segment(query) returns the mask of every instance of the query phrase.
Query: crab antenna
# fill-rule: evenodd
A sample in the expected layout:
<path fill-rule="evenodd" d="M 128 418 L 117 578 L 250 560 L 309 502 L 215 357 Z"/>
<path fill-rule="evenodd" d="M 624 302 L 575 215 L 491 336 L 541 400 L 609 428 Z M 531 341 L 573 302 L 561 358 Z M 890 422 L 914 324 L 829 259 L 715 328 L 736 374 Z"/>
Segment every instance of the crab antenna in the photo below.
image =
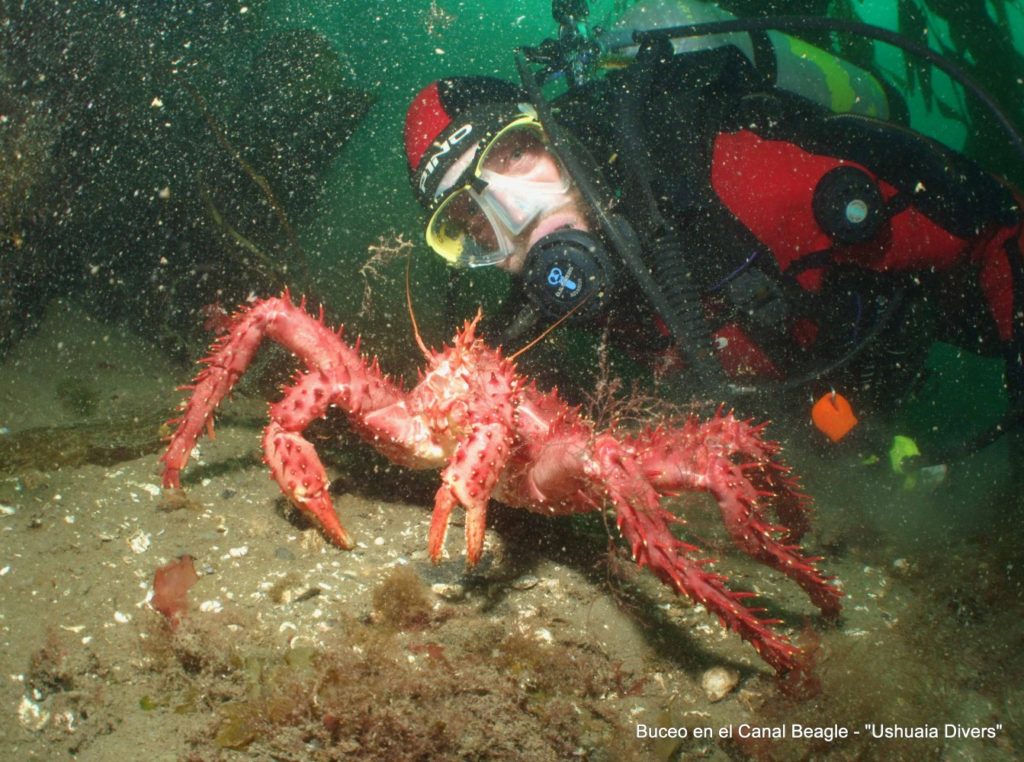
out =
<path fill-rule="evenodd" d="M 414 312 L 411 296 L 411 284 L 410 286 L 411 274 L 412 251 L 411 247 L 407 257 L 405 277 L 405 283 L 407 306 L 415 338 L 420 349 L 425 358 L 430 359 L 431 355 L 424 343 L 420 333 Z"/>
<path fill-rule="evenodd" d="M 580 303 L 576 305 L 569 311 L 549 326 L 539 335 L 524 346 L 509 356 L 509 360 L 514 360 L 519 356 L 535 346 L 557 328 L 558 326 L 569 318 L 586 303 L 590 296 L 586 296 Z"/>

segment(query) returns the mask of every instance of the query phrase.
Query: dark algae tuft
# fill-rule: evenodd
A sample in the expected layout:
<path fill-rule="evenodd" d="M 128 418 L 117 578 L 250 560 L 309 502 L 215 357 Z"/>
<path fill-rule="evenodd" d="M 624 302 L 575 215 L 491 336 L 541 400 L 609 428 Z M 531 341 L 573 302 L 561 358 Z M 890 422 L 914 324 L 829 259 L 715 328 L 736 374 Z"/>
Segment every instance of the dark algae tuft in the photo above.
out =
<path fill-rule="evenodd" d="M 547 643 L 527 634 L 508 634 L 499 626 L 472 625 L 457 613 L 439 617 L 432 607 L 430 593 L 414 571 L 398 566 L 373 592 L 375 615 L 364 618 L 341 615 L 339 625 L 321 645 L 290 648 L 230 636 L 189 619 L 174 633 L 154 627 L 149 647 L 164 677 L 166 694 L 145 697 L 144 709 L 212 715 L 205 731 L 193 735 L 189 745 L 198 759 L 241 750 L 250 758 L 328 760 L 433 760 L 437 759 L 558 760 L 574 757 L 625 760 L 643 758 L 618 710 L 609 705 L 636 676 L 623 681 L 622 666 L 603 657 L 595 646 L 584 643 Z"/>

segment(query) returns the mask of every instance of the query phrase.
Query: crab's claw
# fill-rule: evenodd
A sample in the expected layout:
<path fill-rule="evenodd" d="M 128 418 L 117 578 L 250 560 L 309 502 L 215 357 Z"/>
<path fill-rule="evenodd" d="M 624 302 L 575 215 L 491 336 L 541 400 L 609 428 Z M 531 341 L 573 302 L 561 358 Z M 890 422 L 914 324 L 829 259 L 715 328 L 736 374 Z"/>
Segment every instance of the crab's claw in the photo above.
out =
<path fill-rule="evenodd" d="M 330 497 L 328 488 L 329 482 L 324 468 L 312 444 L 297 433 L 284 430 L 275 420 L 266 427 L 263 442 L 265 459 L 271 470 L 273 477 L 294 506 L 321 528 L 327 538 L 334 544 L 346 550 L 354 547 L 349 536 L 340 523 Z"/>

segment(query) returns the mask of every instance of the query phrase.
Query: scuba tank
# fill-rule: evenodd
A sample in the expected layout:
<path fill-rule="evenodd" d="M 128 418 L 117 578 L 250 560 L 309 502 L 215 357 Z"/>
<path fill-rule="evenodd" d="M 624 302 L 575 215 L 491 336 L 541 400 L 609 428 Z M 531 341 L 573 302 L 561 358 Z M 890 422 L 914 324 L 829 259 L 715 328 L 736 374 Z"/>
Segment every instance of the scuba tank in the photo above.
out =
<path fill-rule="evenodd" d="M 769 30 L 765 32 L 713 34 L 672 39 L 673 52 L 680 53 L 711 49 L 731 45 L 737 48 L 760 70 L 772 73 L 774 86 L 804 97 L 837 113 L 854 113 L 881 119 L 890 119 L 891 111 L 886 91 L 878 79 L 870 73 L 822 49 L 777 31 Z M 640 31 L 652 31 L 693 24 L 736 20 L 734 16 L 711 3 L 700 0 L 644 0 L 629 8 L 610 28 L 596 34 L 596 42 L 602 52 L 598 65 L 606 67 L 627 66 L 640 50 L 633 33 Z"/>

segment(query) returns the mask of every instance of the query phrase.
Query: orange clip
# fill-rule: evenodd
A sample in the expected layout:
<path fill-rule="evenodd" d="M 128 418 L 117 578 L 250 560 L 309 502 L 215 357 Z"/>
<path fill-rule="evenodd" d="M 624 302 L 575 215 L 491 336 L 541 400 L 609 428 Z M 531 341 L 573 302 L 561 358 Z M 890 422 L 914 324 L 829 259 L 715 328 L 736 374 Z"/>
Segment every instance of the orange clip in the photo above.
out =
<path fill-rule="evenodd" d="M 811 418 L 816 427 L 834 442 L 838 442 L 857 425 L 858 421 L 847 399 L 833 390 L 825 394 L 814 403 L 811 412 Z"/>

